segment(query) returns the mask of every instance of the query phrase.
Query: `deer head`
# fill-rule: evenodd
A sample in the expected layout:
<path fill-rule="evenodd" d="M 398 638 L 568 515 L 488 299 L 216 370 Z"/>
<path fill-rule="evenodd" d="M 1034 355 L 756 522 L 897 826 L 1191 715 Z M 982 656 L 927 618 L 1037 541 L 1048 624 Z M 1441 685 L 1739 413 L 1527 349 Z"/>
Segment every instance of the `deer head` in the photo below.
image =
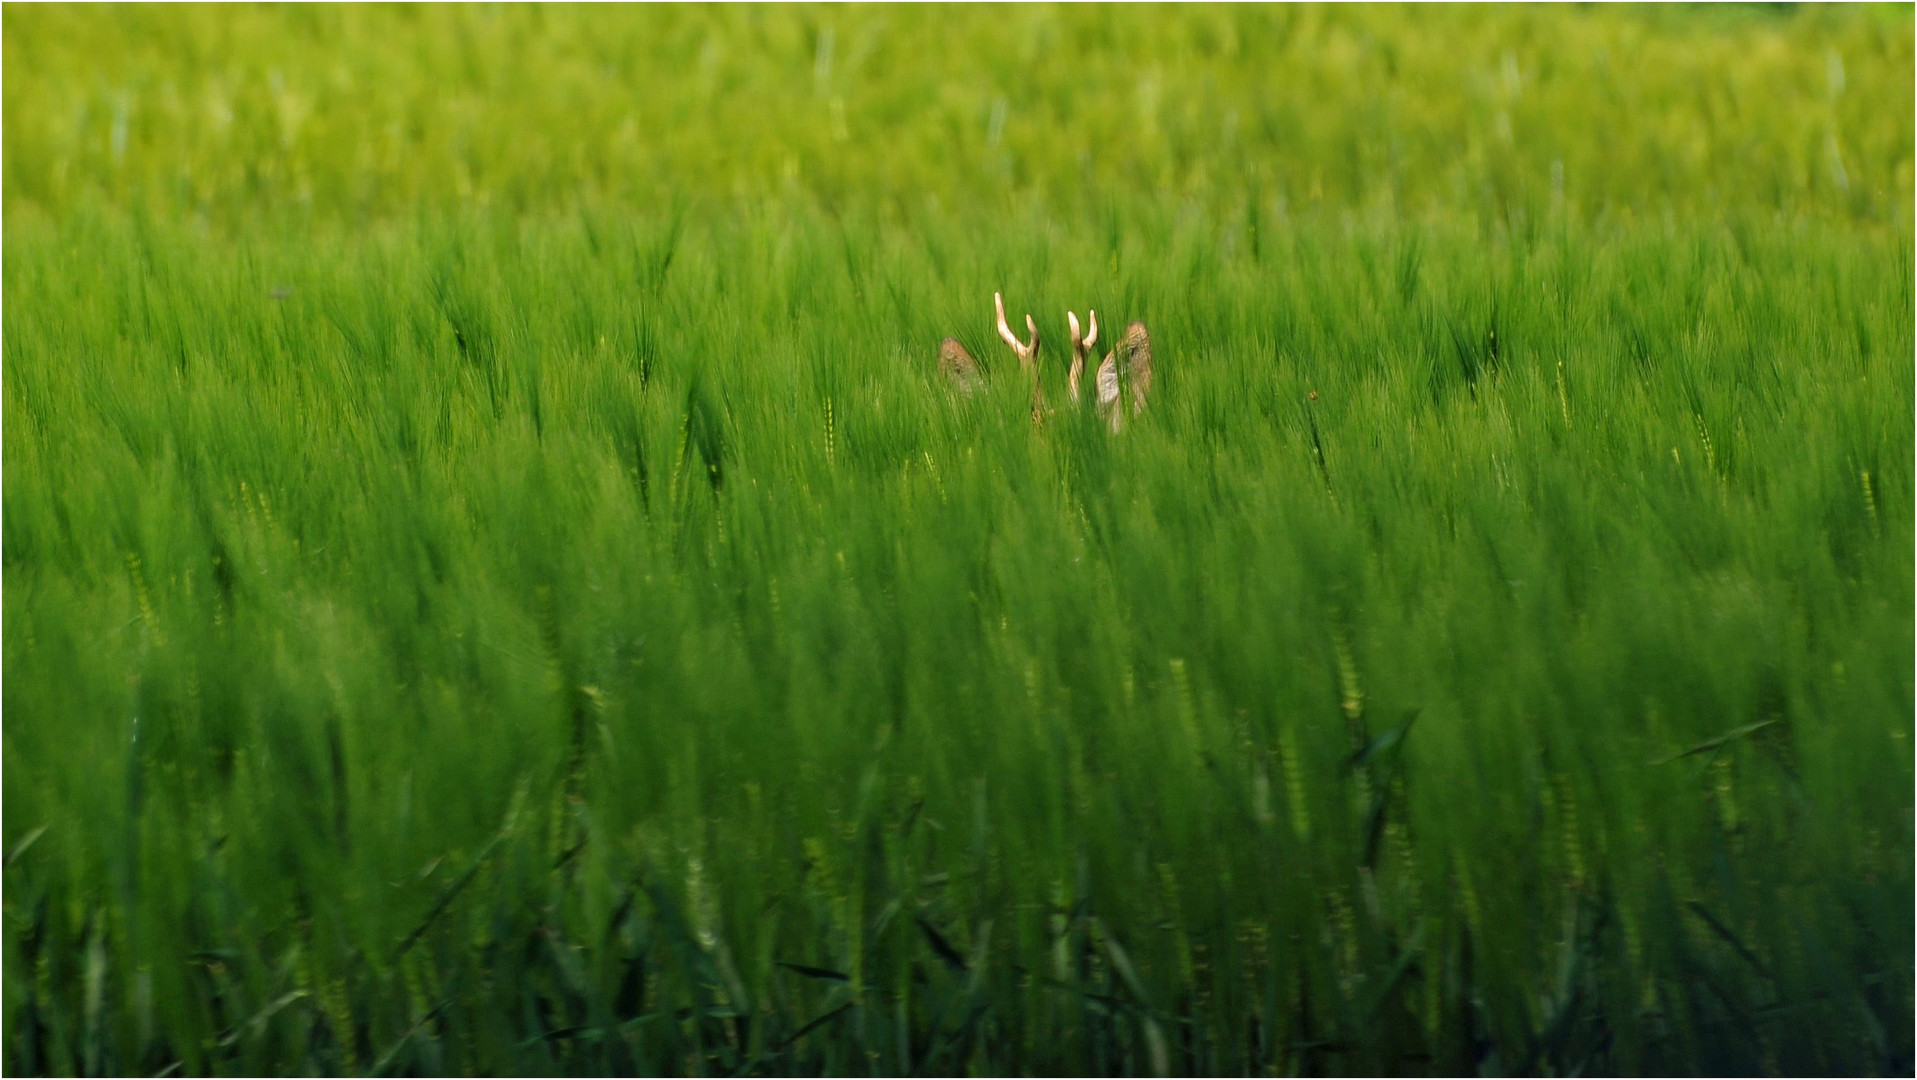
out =
<path fill-rule="evenodd" d="M 1131 322 L 1114 349 L 1106 354 L 1095 373 L 1095 402 L 1115 432 L 1121 428 L 1125 412 L 1120 398 L 1129 397 L 1132 415 L 1142 412 L 1152 387 L 1152 357 L 1148 333 L 1143 322 Z M 998 333 L 1032 377 L 1032 414 L 1035 425 L 1041 423 L 1047 412 L 1042 385 L 1042 369 L 1039 365 L 1040 335 L 1032 315 L 1025 315 L 1028 339 L 1022 341 L 1011 329 L 1000 292 L 993 293 Z M 1067 387 L 1071 401 L 1079 401 L 1088 357 L 1094 356 L 1099 333 L 1096 311 L 1088 311 L 1087 323 L 1082 327 L 1075 312 L 1067 311 L 1071 351 Z M 955 339 L 947 338 L 940 342 L 939 371 L 968 393 L 978 387 L 984 373 L 970 353 Z"/>
<path fill-rule="evenodd" d="M 941 373 L 962 390 L 968 393 L 978 389 L 984 373 L 980 364 L 957 338 L 947 337 L 940 342 L 938 366 Z M 1039 371 L 1037 361 L 1040 345 L 1040 336 L 1031 315 L 1025 317 L 1030 341 L 1022 341 L 1013 333 L 1007 320 L 1001 293 L 994 293 L 998 332 L 1018 358 L 1022 368 L 1032 373 L 1034 381 L 1034 401 L 1038 400 Z"/>

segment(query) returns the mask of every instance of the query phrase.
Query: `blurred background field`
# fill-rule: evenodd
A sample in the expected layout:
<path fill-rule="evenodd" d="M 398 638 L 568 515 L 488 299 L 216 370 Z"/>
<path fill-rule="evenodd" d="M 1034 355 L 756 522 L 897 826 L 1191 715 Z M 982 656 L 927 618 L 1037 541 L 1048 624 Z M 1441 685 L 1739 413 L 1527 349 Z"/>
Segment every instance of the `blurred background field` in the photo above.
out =
<path fill-rule="evenodd" d="M 353 227 L 472 209 L 508 214 L 634 213 L 686 200 L 711 209 L 788 198 L 893 222 L 974 213 L 999 218 L 1011 202 L 1069 221 L 1108 202 L 1144 199 L 1242 229 L 1248 214 L 1348 213 L 1537 222 L 1560 208 L 1582 222 L 1751 212 L 1893 224 L 1908 215 L 1911 172 L 1909 11 L 1901 7 L 1698 7 L 1560 11 L 1552 8 L 1142 8 L 1134 11 L 982 5 L 904 9 L 685 8 L 601 13 L 570 7 L 399 8 L 362 6 L 104 12 L 65 5 L 14 14 L 6 37 L 7 215 L 60 217 L 95 201 L 231 231 L 265 221 Z"/>
<path fill-rule="evenodd" d="M 1908 1073 L 1912 1067 L 1913 33 L 1910 7 L 207 7 L 6 6 L 3 116 L 4 1058 L 10 1073 Z M 1159 382 L 1150 410 L 1116 438 L 1063 399 L 1065 310 L 1151 325 Z M 1017 367 L 990 329 L 991 292 L 1038 319 L 1053 414 L 1035 431 Z M 947 333 L 993 368 L 984 394 L 956 396 L 933 371 Z"/>

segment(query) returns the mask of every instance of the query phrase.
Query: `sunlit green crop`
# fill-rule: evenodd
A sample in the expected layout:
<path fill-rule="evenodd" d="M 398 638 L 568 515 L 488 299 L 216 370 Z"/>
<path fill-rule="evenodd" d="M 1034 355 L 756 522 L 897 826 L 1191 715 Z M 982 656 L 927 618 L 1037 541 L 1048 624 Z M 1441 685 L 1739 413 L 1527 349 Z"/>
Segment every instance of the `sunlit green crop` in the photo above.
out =
<path fill-rule="evenodd" d="M 1913 1059 L 1913 33 L 1910 7 L 5 7 L 4 14 L 3 464 L 4 1058 L 10 1074 L 279 1074 L 1910 1073 Z M 1064 395 L 1068 311 L 1150 326 L 1157 382 L 1146 410 L 1117 434 Z M 1040 326 L 1041 401 L 992 326 L 992 292 Z M 935 360 L 951 334 L 988 368 L 976 395 L 946 385 Z"/>

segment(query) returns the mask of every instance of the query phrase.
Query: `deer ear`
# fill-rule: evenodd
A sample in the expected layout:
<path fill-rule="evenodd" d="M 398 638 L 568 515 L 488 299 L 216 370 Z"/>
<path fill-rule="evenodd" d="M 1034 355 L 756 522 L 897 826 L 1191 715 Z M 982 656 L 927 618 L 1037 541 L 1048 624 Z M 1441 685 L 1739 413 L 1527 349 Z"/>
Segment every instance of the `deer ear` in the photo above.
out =
<path fill-rule="evenodd" d="M 1122 413 L 1119 408 L 1120 390 L 1115 351 L 1106 355 L 1096 372 L 1095 378 L 1096 402 L 1099 413 L 1106 417 L 1113 431 L 1118 431 L 1122 423 Z"/>
<path fill-rule="evenodd" d="M 980 379 L 980 372 L 977 362 L 970 352 L 956 339 L 948 337 L 941 341 L 939 348 L 938 367 L 941 374 L 955 383 L 958 388 L 969 393 L 975 389 Z"/>
<path fill-rule="evenodd" d="M 1151 392 L 1153 376 L 1151 345 L 1148 332 L 1143 322 L 1133 321 L 1127 328 L 1122 343 L 1128 354 L 1128 376 L 1134 414 L 1142 411 Z"/>

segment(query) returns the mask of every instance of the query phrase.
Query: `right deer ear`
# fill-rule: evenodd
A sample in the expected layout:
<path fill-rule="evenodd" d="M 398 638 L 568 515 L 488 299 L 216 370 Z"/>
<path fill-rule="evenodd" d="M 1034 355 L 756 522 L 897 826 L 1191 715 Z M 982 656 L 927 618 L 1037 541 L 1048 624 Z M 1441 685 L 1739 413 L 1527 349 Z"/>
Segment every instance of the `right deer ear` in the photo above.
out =
<path fill-rule="evenodd" d="M 1121 346 L 1127 352 L 1127 376 L 1131 394 L 1132 410 L 1135 415 L 1143 410 L 1152 391 L 1153 375 L 1151 342 L 1144 322 L 1135 321 L 1127 327 Z"/>

